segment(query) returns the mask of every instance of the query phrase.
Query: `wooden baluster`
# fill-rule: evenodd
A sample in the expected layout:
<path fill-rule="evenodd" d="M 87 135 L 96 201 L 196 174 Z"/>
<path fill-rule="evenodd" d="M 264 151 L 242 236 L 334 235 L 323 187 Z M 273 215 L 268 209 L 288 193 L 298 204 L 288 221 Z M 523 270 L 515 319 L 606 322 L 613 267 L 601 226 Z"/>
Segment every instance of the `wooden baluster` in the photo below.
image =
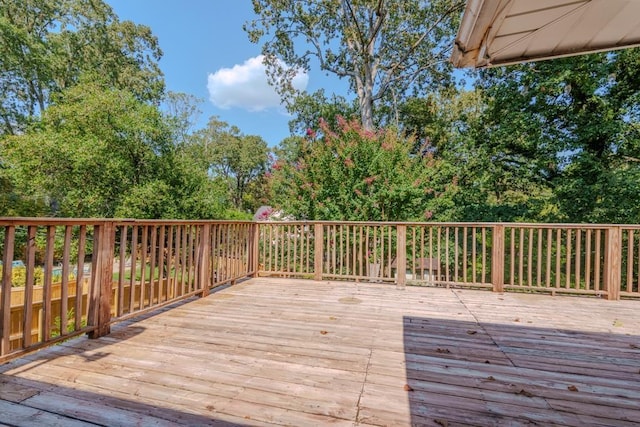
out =
<path fill-rule="evenodd" d="M 55 226 L 49 225 L 47 228 L 45 254 L 45 265 L 44 267 L 45 273 L 43 289 L 43 313 L 40 331 L 41 331 L 41 337 L 43 342 L 49 341 L 51 337 L 52 320 L 52 274 L 54 257 L 55 243 Z"/>
<path fill-rule="evenodd" d="M 71 247 L 72 229 L 72 225 L 66 225 L 64 235 L 62 269 L 61 274 L 62 274 L 60 286 L 61 286 L 60 301 L 60 320 L 59 324 L 60 328 L 60 336 L 69 334 L 68 327 L 68 316 L 69 288 L 68 290 L 69 282 L 69 267 Z"/>
<path fill-rule="evenodd" d="M 324 238 L 323 234 L 324 228 L 322 223 L 315 223 L 314 226 L 314 279 L 317 281 L 321 281 L 323 276 L 323 254 L 324 248 L 323 246 Z"/>
<path fill-rule="evenodd" d="M 396 254 L 397 276 L 397 289 L 404 289 L 406 284 L 406 225 L 397 225 L 397 250 Z"/>
<path fill-rule="evenodd" d="M 504 258 L 505 254 L 504 247 L 504 225 L 498 224 L 493 226 L 492 233 L 493 240 L 492 249 L 492 270 L 491 268 L 493 291 L 496 292 L 503 292 L 504 284 Z"/>
<path fill-rule="evenodd" d="M 197 264 L 198 270 L 198 288 L 200 291 L 200 296 L 203 297 L 207 296 L 209 292 L 210 276 L 210 238 L 211 226 L 208 222 L 201 226 L 201 233 L 199 241 L 198 256 L 198 260 Z"/>
<path fill-rule="evenodd" d="M 35 284 L 35 278 L 34 271 L 35 267 L 36 245 L 37 226 L 29 226 L 27 232 L 26 261 L 26 273 L 23 318 L 23 347 L 28 349 L 32 344 L 33 314 L 33 292 Z M 81 293 L 76 292 L 76 301 L 81 298 Z M 76 309 L 76 319 L 80 312 Z M 80 329 L 77 321 L 76 321 L 76 329 Z"/>

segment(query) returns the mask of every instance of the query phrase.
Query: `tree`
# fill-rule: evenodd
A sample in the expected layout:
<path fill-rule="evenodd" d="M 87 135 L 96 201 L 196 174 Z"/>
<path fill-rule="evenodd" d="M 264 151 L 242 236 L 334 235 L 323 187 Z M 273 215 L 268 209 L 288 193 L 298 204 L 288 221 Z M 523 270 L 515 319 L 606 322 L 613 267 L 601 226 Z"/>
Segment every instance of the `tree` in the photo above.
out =
<path fill-rule="evenodd" d="M 174 144 L 174 137 L 179 133 L 178 122 L 160 111 L 158 107 L 141 102 L 131 93 L 106 87 L 96 82 L 77 85 L 54 98 L 54 103 L 46 108 L 41 121 L 35 124 L 26 134 L 7 137 L 0 146 L 4 153 L 4 177 L 12 192 L 3 197 L 10 197 L 9 215 L 28 215 L 40 206 L 39 214 L 75 217 L 103 217 L 209 219 L 238 218 L 238 214 L 233 208 L 226 181 L 221 177 L 209 177 L 209 164 L 203 160 L 202 152 L 192 150 L 189 142 Z"/>
<path fill-rule="evenodd" d="M 189 149 L 201 159 L 202 164 L 209 173 L 212 178 L 221 178 L 226 184 L 232 205 L 240 211 L 254 211 L 265 201 L 258 199 L 263 190 L 259 184 L 266 171 L 269 158 L 269 150 L 265 141 L 259 136 L 242 134 L 237 127 L 228 125 L 217 117 L 212 117 L 209 121 L 207 127 L 195 133 L 191 141 Z"/>
<path fill-rule="evenodd" d="M 120 206 L 123 196 L 139 186 L 146 186 L 163 168 L 162 158 L 170 153 L 172 146 L 170 138 L 171 132 L 157 108 L 137 100 L 134 95 L 126 91 L 109 88 L 96 82 L 79 84 L 59 95 L 45 111 L 41 121 L 25 134 L 5 138 L 3 149 L 4 164 L 23 198 L 33 198 L 48 204 L 51 214 L 74 217 L 112 217 Z"/>
<path fill-rule="evenodd" d="M 488 96 L 488 107 L 483 118 L 485 134 L 482 142 L 494 155 L 495 160 L 517 172 L 521 176 L 527 175 L 554 192 L 557 206 L 557 221 L 608 221 L 613 220 L 636 222 L 640 219 L 640 209 L 625 209 L 625 215 L 621 215 L 616 203 L 612 203 L 612 195 L 631 197 L 633 201 L 625 200 L 627 206 L 640 205 L 637 192 L 628 190 L 638 187 L 640 148 L 638 99 L 640 95 L 640 49 L 629 49 L 607 53 L 579 56 L 488 70 L 482 73 L 481 85 Z"/>
<path fill-rule="evenodd" d="M 270 0 L 253 0 L 253 8 L 258 18 L 246 23 L 244 28 L 252 42 L 257 43 L 268 37 L 262 47 L 270 80 L 284 97 L 289 100 L 295 93 L 291 84 L 292 76 L 301 70 L 310 70 L 312 57 L 316 59 L 322 71 L 347 79 L 357 98 L 361 122 L 365 129 L 372 130 L 375 125 L 376 103 L 385 102 L 395 106 L 408 95 L 422 91 L 429 86 L 439 86 L 451 81 L 451 69 L 448 58 L 464 1 L 458 0 L 403 1 L 383 0 L 317 0 L 305 2 Z"/>
<path fill-rule="evenodd" d="M 190 94 L 169 91 L 165 96 L 163 104 L 170 120 L 174 122 L 174 127 L 176 130 L 176 134 L 175 138 L 177 143 L 185 143 L 189 138 L 192 133 L 202 111 L 198 107 L 203 101 L 202 99 Z"/>
<path fill-rule="evenodd" d="M 508 161 L 502 152 L 487 142 L 490 137 L 491 128 L 487 128 L 486 117 L 488 107 L 485 92 L 479 89 L 471 90 L 448 88 L 420 97 L 412 97 L 399 107 L 399 122 L 404 133 L 416 136 L 415 154 L 423 147 L 427 147 L 438 163 L 438 169 L 433 180 L 446 190 L 429 204 L 434 219 L 442 221 L 531 221 L 545 219 L 550 211 L 551 195 L 548 186 L 528 169 Z"/>
<path fill-rule="evenodd" d="M 355 121 L 340 120 L 336 131 L 329 128 L 326 122 L 321 122 L 318 134 L 312 133 L 305 140 L 287 141 L 287 151 L 290 157 L 280 157 L 273 166 L 272 182 L 275 206 L 299 218 L 314 220 L 389 220 L 398 221 L 430 218 L 431 213 L 425 209 L 439 191 L 433 187 L 433 176 L 436 167 L 434 159 L 429 155 L 417 156 L 410 153 L 413 142 L 399 138 L 393 129 L 374 132 L 366 130 Z M 295 150 L 300 154 L 294 161 L 291 155 Z"/>
<path fill-rule="evenodd" d="M 312 94 L 303 93 L 298 95 L 292 103 L 291 110 L 295 111 L 295 115 L 289 122 L 289 129 L 292 135 L 305 135 L 309 130 L 315 128 L 321 119 L 325 120 L 331 128 L 337 127 L 337 117 L 341 117 L 350 119 L 358 117 L 357 106 L 347 101 L 344 97 L 333 94 L 330 99 L 326 97 L 324 89 L 320 89 Z"/>
<path fill-rule="evenodd" d="M 50 102 L 52 96 L 78 83 L 83 75 L 97 77 L 113 88 L 129 90 L 138 100 L 158 102 L 164 89 L 163 77 L 157 63 L 162 54 L 150 28 L 127 21 L 121 22 L 108 5 L 101 0 L 4 0 L 0 9 L 0 110 L 0 134 L 19 134 L 24 132 L 28 123 L 40 114 Z"/>

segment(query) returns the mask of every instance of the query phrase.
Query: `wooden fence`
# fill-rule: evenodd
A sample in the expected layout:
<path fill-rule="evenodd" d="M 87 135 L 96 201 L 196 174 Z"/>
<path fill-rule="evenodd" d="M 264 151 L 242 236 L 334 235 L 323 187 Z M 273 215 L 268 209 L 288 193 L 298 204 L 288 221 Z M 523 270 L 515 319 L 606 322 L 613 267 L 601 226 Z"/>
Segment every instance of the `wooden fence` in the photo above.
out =
<path fill-rule="evenodd" d="M 613 299 L 624 297 L 640 297 L 638 286 L 640 266 L 640 226 L 621 225 L 484 223 L 377 223 L 353 222 L 260 222 L 258 246 L 258 274 L 270 276 L 352 280 L 395 283 L 401 287 L 407 284 L 485 288 L 500 292 L 505 290 L 590 295 Z"/>
<path fill-rule="evenodd" d="M 640 266 L 640 226 L 627 225 L 477 223 L 298 222 L 171 221 L 0 218 L 0 258 L 2 262 L 0 289 L 0 362 L 84 332 L 95 338 L 109 333 L 111 324 L 189 297 L 207 294 L 212 287 L 255 275 L 391 283 L 401 288 L 407 284 L 483 288 L 499 292 L 508 291 L 582 294 L 612 299 L 640 297 L 638 286 Z"/>
<path fill-rule="evenodd" d="M 70 219 L 0 218 L 0 259 L 2 263 L 0 289 L 0 362 L 86 332 L 93 338 L 108 334 L 113 323 L 195 295 L 206 295 L 210 288 L 235 281 L 254 274 L 256 225 L 250 222 L 204 221 L 81 220 Z"/>

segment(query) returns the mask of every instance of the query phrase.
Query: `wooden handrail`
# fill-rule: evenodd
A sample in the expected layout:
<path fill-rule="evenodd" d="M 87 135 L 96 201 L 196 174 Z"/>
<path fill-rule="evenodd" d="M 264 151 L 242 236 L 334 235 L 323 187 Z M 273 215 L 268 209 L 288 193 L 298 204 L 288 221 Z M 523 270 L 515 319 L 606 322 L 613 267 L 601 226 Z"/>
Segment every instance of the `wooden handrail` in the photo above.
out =
<path fill-rule="evenodd" d="M 252 221 L 212 221 L 100 219 L 0 218 L 0 254 L 2 265 L 0 288 L 0 363 L 75 335 L 86 332 L 93 339 L 109 333 L 111 324 L 194 295 L 205 296 L 211 287 L 234 282 L 257 272 L 258 259 L 256 237 L 260 227 Z M 14 293 L 22 295 L 16 305 Z M 91 256 L 91 261 L 86 263 L 85 256 Z"/>
<path fill-rule="evenodd" d="M 498 292 L 516 290 L 520 291 L 595 295 L 614 300 L 624 297 L 640 298 L 640 225 L 600 224 L 557 224 L 450 222 L 446 223 L 334 221 L 215 221 L 49 218 L 0 218 L 0 257 L 3 269 L 0 278 L 0 362 L 64 338 L 86 332 L 93 338 L 109 333 L 110 324 L 193 295 L 206 296 L 211 287 L 258 275 L 395 283 L 399 289 L 414 282 L 438 286 L 485 288 Z M 21 285 L 23 305 L 14 306 L 11 295 L 16 284 Z"/>

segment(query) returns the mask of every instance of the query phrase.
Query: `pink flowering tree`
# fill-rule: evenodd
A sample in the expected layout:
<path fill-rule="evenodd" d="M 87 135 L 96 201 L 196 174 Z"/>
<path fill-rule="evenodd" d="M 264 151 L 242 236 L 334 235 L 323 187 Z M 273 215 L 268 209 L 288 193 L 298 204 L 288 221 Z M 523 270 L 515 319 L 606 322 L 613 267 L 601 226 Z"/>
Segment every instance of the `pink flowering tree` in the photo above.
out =
<path fill-rule="evenodd" d="M 309 129 L 296 148 L 296 156 L 283 157 L 274 164 L 271 184 L 276 204 L 278 208 L 299 218 L 322 220 L 360 220 L 364 221 L 429 220 L 433 214 L 431 204 L 440 192 L 436 188 L 434 177 L 437 166 L 427 147 L 423 147 L 422 156 L 411 153 L 416 145 L 414 141 L 399 137 L 395 131 L 382 129 L 376 132 L 366 130 L 355 121 L 349 121 L 339 118 L 337 128 L 331 130 L 325 121 L 320 121 L 318 129 Z"/>

